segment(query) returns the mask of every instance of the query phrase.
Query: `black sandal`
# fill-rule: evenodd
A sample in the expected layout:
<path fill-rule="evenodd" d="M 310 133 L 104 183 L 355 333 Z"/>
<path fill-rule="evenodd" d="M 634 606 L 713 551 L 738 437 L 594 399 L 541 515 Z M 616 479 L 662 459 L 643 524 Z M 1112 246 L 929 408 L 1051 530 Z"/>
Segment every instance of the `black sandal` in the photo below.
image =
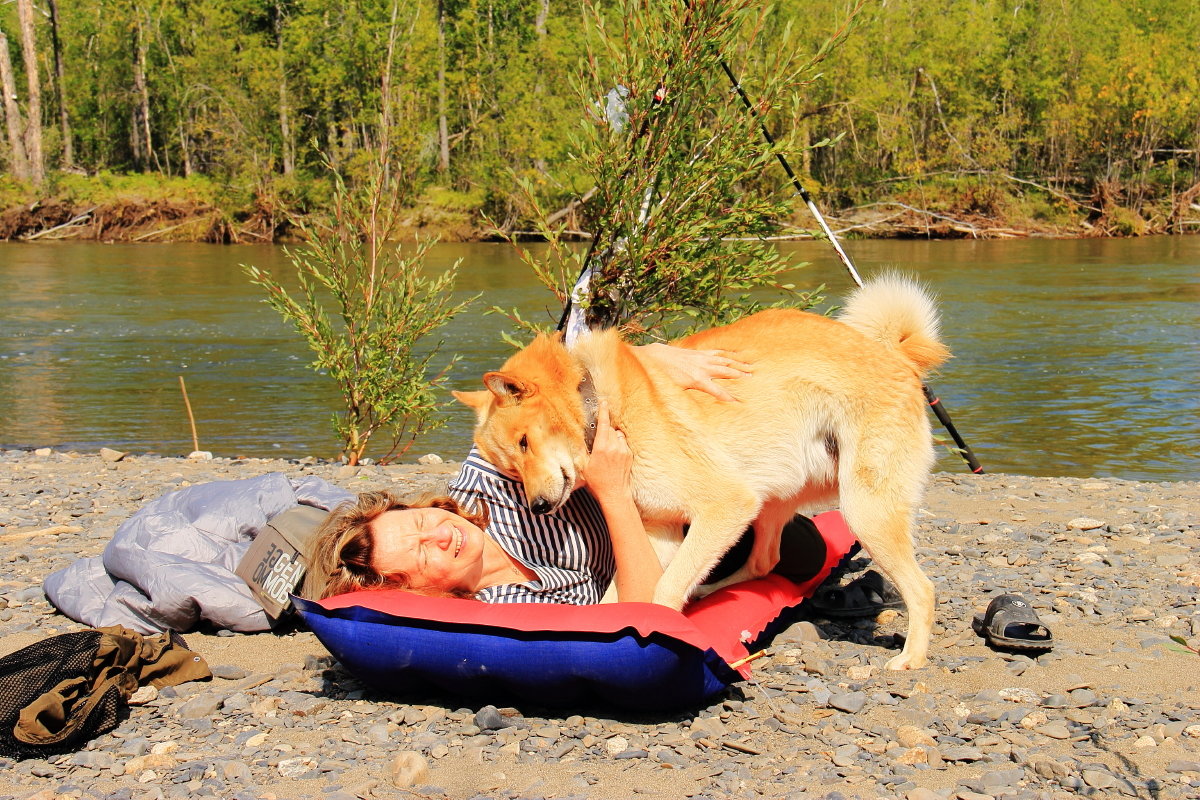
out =
<path fill-rule="evenodd" d="M 837 618 L 855 618 L 875 616 L 882 610 L 903 607 L 903 602 L 897 591 L 877 571 L 869 570 L 843 587 L 832 587 L 818 591 L 809 601 L 808 608 L 823 616 Z"/>
<path fill-rule="evenodd" d="M 993 646 L 1015 649 L 1034 650 L 1047 650 L 1053 647 L 1053 637 L 1051 631 L 1039 618 L 1027 601 L 1019 595 L 1003 594 L 993 598 L 984 615 L 975 615 L 972 624 L 973 630 Z"/>

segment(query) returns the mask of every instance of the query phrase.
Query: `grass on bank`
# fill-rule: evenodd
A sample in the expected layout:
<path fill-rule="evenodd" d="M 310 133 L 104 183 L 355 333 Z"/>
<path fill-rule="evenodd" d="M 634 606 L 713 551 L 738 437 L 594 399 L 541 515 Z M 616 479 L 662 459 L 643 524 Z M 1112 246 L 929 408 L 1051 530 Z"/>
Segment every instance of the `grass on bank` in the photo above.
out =
<path fill-rule="evenodd" d="M 151 203 L 164 200 L 218 206 L 225 205 L 234 199 L 217 182 L 206 176 L 176 177 L 151 174 L 123 174 L 104 172 L 90 175 L 68 172 L 52 172 L 47 175 L 47 185 L 39 190 L 8 175 L 0 176 L 0 207 L 7 208 L 53 199 L 77 205 L 103 205 L 132 202 Z"/>

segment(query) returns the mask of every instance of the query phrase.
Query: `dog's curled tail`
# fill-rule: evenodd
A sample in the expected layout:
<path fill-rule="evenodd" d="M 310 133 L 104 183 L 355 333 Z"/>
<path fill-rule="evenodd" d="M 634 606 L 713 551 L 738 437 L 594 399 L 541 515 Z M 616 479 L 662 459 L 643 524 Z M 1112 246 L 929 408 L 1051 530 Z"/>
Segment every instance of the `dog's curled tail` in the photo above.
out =
<path fill-rule="evenodd" d="M 889 273 L 871 279 L 850 296 L 837 318 L 873 339 L 899 351 L 915 368 L 922 379 L 931 370 L 945 362 L 950 356 L 949 350 L 939 339 L 939 316 L 933 299 L 911 278 L 895 273 Z"/>

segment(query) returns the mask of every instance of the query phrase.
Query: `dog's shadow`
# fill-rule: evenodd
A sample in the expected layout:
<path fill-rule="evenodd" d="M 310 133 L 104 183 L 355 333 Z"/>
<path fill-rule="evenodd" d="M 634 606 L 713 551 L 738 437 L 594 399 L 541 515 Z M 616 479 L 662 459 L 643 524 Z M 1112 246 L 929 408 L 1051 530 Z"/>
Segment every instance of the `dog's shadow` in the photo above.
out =
<path fill-rule="evenodd" d="M 850 653 L 828 652 L 826 648 L 835 643 L 844 643 L 893 651 L 902 649 L 906 639 L 905 613 L 902 607 L 884 618 L 880 615 L 893 610 L 885 608 L 866 610 L 854 615 L 825 613 L 814 600 L 820 600 L 823 593 L 842 589 L 859 577 L 872 566 L 869 559 L 851 557 L 845 560 L 812 596 L 802 603 L 766 637 L 751 644 L 752 651 L 770 648 L 776 651 L 784 649 L 814 651 L 814 655 L 839 660 Z M 870 658 L 877 653 L 856 654 Z M 888 659 L 895 653 L 887 653 Z"/>
<path fill-rule="evenodd" d="M 797 611 L 788 628 L 773 637 L 768 646 L 774 649 L 785 647 L 803 649 L 807 646 L 822 643 L 845 643 L 898 651 L 904 647 L 905 635 L 902 625 L 898 630 L 892 630 L 893 624 L 882 625 L 875 617 L 836 619 L 827 617 L 801 606 Z M 832 656 L 837 657 L 839 653 L 833 652 Z"/>

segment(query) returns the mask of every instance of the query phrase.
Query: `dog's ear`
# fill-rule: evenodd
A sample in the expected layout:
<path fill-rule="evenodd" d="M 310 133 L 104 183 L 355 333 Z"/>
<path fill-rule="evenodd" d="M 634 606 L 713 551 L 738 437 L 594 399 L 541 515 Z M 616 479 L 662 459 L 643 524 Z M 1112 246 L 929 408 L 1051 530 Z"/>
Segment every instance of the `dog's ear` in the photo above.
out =
<path fill-rule="evenodd" d="M 489 372 L 484 375 L 484 384 L 496 398 L 498 404 L 502 407 L 519 404 L 537 393 L 537 388 L 535 384 L 523 380 L 515 376 L 499 372 Z"/>
<path fill-rule="evenodd" d="M 475 410 L 477 416 L 481 422 L 493 396 L 492 392 L 481 390 L 472 392 L 452 391 L 451 393 L 455 399 L 467 406 Z"/>

